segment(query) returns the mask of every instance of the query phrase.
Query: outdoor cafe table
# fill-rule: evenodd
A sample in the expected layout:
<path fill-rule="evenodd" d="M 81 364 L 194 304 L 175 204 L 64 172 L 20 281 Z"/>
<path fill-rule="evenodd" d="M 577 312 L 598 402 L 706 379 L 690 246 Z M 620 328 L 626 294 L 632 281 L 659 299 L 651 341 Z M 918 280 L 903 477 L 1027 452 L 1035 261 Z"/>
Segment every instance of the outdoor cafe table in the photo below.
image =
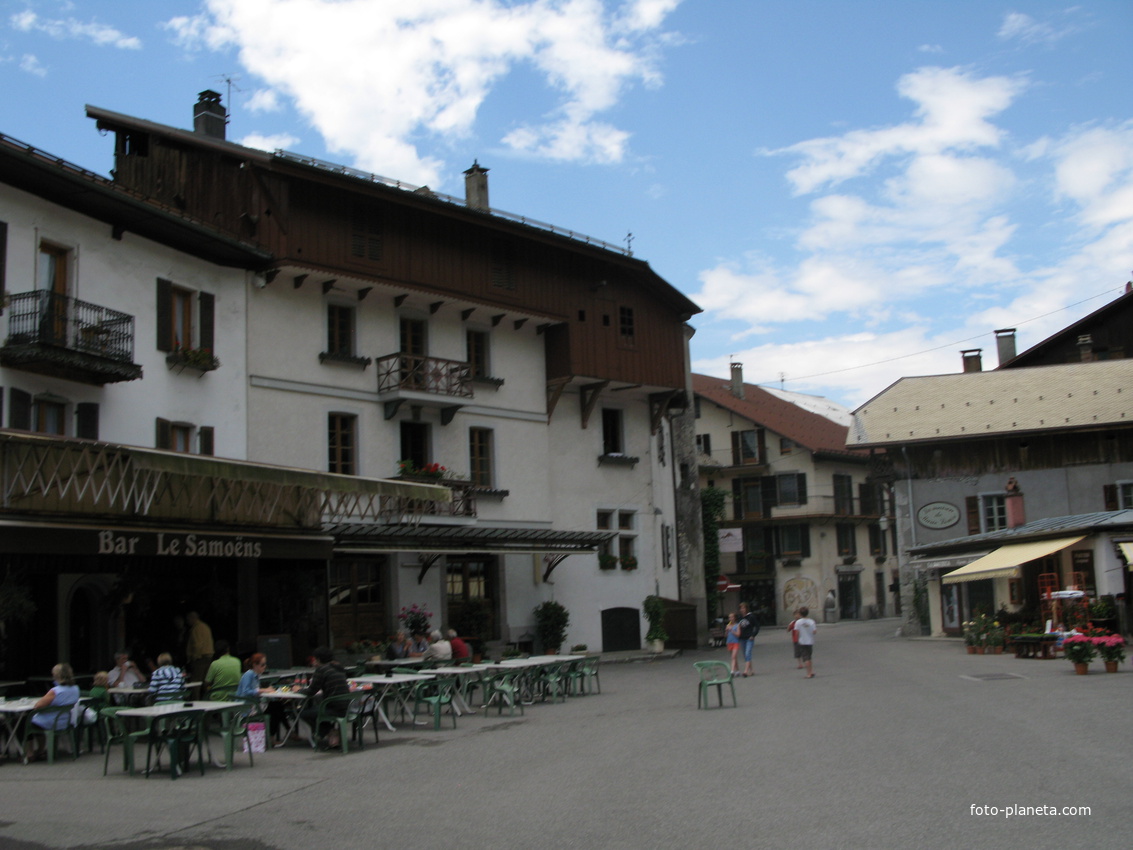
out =
<path fill-rule="evenodd" d="M 376 668 L 383 671 L 397 667 L 412 667 L 423 664 L 426 660 L 422 657 L 413 657 L 415 658 L 395 659 L 380 659 L 376 660 L 372 659 L 364 662 L 367 668 L 371 669 Z"/>
<path fill-rule="evenodd" d="M 468 677 L 473 676 L 479 677 L 487 668 L 482 665 L 469 667 L 455 666 L 441 666 L 430 668 L 427 672 L 434 675 L 452 677 L 457 679 L 457 684 L 453 694 L 453 702 L 458 714 L 468 713 L 472 714 L 476 713 L 467 700 Z"/>
<path fill-rule="evenodd" d="M 266 671 L 259 676 L 262 683 L 275 682 L 284 679 L 292 680 L 296 678 L 313 675 L 314 668 L 310 667 L 295 667 L 281 670 Z"/>
<path fill-rule="evenodd" d="M 22 759 L 23 755 L 22 743 L 17 739 L 21 721 L 34 710 L 39 698 L 33 697 L 17 699 L 0 701 L 0 724 L 4 727 L 0 729 L 0 737 L 3 741 L 4 745 L 0 752 L 5 754 L 14 749 L 18 757 Z"/>
<path fill-rule="evenodd" d="M 147 727 L 151 729 L 155 720 L 160 717 L 185 711 L 199 710 L 208 714 L 238 709 L 247 709 L 247 704 L 241 701 L 219 701 L 195 700 L 190 702 L 164 702 L 148 706 L 124 708 L 117 712 L 117 717 L 126 717 L 139 718 L 145 720 Z M 211 745 L 209 745 L 209 761 L 212 762 Z"/>
<path fill-rule="evenodd" d="M 390 732 L 395 730 L 384 709 L 384 702 L 391 690 L 400 701 L 403 707 L 412 717 L 412 710 L 401 693 L 397 686 L 404 684 L 431 680 L 435 677 L 431 673 L 407 674 L 401 673 L 379 674 L 371 674 L 350 678 L 351 682 L 371 685 L 379 716 Z M 415 725 L 424 725 L 423 721 L 414 720 Z"/>
<path fill-rule="evenodd" d="M 25 680 L 14 680 L 12 681 L 0 681 L 0 695 L 4 694 L 8 688 L 13 687 L 21 686 L 25 684 Z"/>
<path fill-rule="evenodd" d="M 281 747 L 287 743 L 291 736 L 297 732 L 301 711 L 308 697 L 300 690 L 295 690 L 276 688 L 275 690 L 259 693 L 259 699 L 279 702 L 284 707 L 284 721 L 279 743 L 274 746 Z"/>
<path fill-rule="evenodd" d="M 120 697 L 127 703 L 131 705 L 139 705 L 143 703 L 146 697 L 152 693 L 146 685 L 141 687 L 115 687 L 107 689 L 107 694 L 112 697 Z M 203 682 L 197 681 L 195 682 L 185 682 L 183 686 L 183 690 L 190 690 L 201 686 Z"/>

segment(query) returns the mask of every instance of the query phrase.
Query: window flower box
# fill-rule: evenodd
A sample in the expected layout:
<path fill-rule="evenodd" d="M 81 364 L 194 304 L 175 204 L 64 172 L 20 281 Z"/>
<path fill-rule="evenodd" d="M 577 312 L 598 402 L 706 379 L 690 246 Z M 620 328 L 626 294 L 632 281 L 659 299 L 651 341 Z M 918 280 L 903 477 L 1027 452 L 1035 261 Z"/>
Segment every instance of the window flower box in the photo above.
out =
<path fill-rule="evenodd" d="M 187 368 L 195 370 L 202 373 L 215 370 L 219 367 L 221 361 L 207 348 L 177 348 L 166 355 L 166 362 L 169 367 L 181 371 Z"/>
<path fill-rule="evenodd" d="M 320 352 L 318 356 L 320 363 L 330 363 L 357 366 L 364 370 L 372 363 L 372 358 L 351 355 L 333 352 Z"/>

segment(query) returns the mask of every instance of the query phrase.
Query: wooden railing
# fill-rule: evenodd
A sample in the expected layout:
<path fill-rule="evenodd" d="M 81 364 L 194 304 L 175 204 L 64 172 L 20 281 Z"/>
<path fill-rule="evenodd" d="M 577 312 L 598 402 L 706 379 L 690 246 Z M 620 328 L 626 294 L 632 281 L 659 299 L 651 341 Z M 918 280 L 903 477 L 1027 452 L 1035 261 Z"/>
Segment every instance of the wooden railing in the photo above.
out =
<path fill-rule="evenodd" d="M 469 382 L 471 378 L 471 365 L 467 362 L 397 352 L 377 359 L 378 381 L 378 393 L 386 393 L 402 390 L 471 398 L 474 394 Z"/>

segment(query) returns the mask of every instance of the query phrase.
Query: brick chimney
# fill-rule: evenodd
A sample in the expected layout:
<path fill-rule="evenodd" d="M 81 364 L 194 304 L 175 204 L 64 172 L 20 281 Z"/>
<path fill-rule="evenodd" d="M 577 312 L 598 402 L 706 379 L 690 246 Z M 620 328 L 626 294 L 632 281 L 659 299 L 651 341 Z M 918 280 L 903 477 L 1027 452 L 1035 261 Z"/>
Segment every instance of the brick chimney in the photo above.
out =
<path fill-rule="evenodd" d="M 195 133 L 209 137 L 224 140 L 226 135 L 227 113 L 221 102 L 221 95 L 214 91 L 206 90 L 199 93 L 198 100 L 194 106 L 193 115 L 193 125 Z"/>
<path fill-rule="evenodd" d="M 963 367 L 963 372 L 982 372 L 982 359 L 981 355 L 982 349 L 972 349 L 961 351 Z"/>
<path fill-rule="evenodd" d="M 487 212 L 490 211 L 487 174 L 489 170 L 482 167 L 474 160 L 473 166 L 464 172 L 465 180 L 466 205 L 470 208 Z"/>
<path fill-rule="evenodd" d="M 745 398 L 742 363 L 734 362 L 730 364 L 731 376 L 731 393 L 737 398 L 741 400 Z"/>
<path fill-rule="evenodd" d="M 1026 521 L 1023 495 L 1015 478 L 1011 476 L 1006 483 L 1005 510 L 1008 529 L 1024 525 Z"/>
<path fill-rule="evenodd" d="M 1001 366 L 1016 356 L 1016 329 L 1012 328 L 1006 329 L 998 329 L 994 331 L 997 345 L 998 363 Z"/>

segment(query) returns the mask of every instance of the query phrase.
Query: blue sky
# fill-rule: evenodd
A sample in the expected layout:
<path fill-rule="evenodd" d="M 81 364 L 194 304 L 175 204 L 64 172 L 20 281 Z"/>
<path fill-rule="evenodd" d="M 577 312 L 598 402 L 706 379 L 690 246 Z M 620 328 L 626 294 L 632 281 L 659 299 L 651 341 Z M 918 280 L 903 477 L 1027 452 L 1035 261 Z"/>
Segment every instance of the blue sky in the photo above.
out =
<path fill-rule="evenodd" d="M 271 150 L 278 147 L 460 195 L 463 172 L 475 159 L 490 169 L 491 205 L 622 245 L 632 232 L 632 251 L 706 310 L 693 320 L 693 369 L 726 377 L 731 359 L 743 362 L 746 380 L 819 395 L 854 408 L 902 376 L 959 371 L 961 349 L 984 348 L 985 366 L 995 366 L 994 329 L 1016 326 L 1021 350 L 1119 295 L 1133 268 L 1133 3 L 966 0 L 604 0 L 0 0 L 0 131 L 102 174 L 111 168 L 111 144 L 83 114 L 87 103 L 187 129 L 198 90 L 231 91 L 229 139 Z"/>

